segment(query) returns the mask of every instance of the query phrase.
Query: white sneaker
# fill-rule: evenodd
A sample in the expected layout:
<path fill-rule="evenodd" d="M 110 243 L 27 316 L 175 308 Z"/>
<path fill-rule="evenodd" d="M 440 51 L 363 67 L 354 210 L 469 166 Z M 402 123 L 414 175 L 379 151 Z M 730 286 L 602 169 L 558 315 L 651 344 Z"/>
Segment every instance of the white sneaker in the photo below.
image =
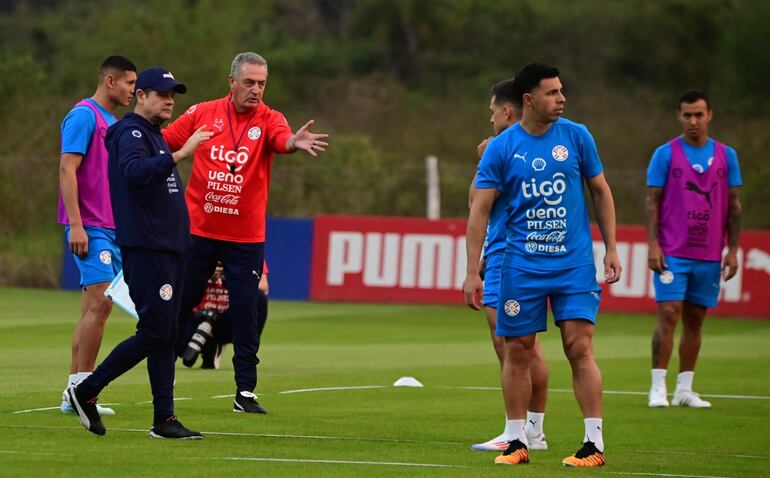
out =
<path fill-rule="evenodd" d="M 67 400 L 64 397 L 59 407 L 61 412 L 65 414 L 76 414 L 75 410 Z M 102 406 L 97 404 L 96 407 L 98 412 L 100 416 L 115 416 L 115 411 L 111 408 Z"/>
<path fill-rule="evenodd" d="M 676 390 L 672 402 L 673 406 L 689 407 L 694 408 L 711 408 L 711 403 L 700 398 L 698 394 L 690 390 Z"/>
<path fill-rule="evenodd" d="M 542 432 L 537 436 L 530 434 L 528 430 L 525 430 L 528 442 L 528 450 L 548 450 L 548 445 L 545 436 Z"/>
<path fill-rule="evenodd" d="M 669 407 L 669 402 L 667 398 L 666 390 L 658 388 L 652 388 L 649 393 L 649 397 L 648 406 L 652 408 L 662 408 Z"/>
<path fill-rule="evenodd" d="M 514 438 L 513 437 L 509 437 L 504 434 L 502 434 L 486 442 L 472 445 L 470 449 L 477 451 L 503 451 L 507 449 L 510 441 Z"/>

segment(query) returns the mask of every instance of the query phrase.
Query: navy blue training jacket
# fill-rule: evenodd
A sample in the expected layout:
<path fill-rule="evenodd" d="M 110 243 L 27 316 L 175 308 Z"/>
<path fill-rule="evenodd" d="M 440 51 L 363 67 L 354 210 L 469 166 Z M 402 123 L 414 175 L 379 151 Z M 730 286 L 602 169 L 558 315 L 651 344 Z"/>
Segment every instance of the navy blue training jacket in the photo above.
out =
<path fill-rule="evenodd" d="M 108 129 L 105 140 L 109 155 L 108 172 L 113 213 L 116 226 L 116 243 L 121 246 L 177 252 L 184 252 L 191 246 L 190 225 L 189 215 L 184 198 L 184 188 L 169 148 L 163 138 L 159 127 L 138 114 L 129 112 L 123 118 Z"/>

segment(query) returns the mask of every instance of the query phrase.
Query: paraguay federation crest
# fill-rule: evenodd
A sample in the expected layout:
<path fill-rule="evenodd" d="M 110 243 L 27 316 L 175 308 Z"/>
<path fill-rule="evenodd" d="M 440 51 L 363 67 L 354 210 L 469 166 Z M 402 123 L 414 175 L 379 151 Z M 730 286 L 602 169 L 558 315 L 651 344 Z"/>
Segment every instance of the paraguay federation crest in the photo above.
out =
<path fill-rule="evenodd" d="M 164 300 L 164 301 L 168 301 L 172 298 L 173 294 L 173 289 L 171 285 L 167 283 L 162 286 L 161 287 L 159 291 L 160 298 Z"/>
<path fill-rule="evenodd" d="M 102 250 L 99 255 L 99 259 L 102 263 L 106 265 L 110 265 L 112 262 L 112 255 L 110 251 L 108 250 Z"/>
<path fill-rule="evenodd" d="M 256 126 L 249 129 L 247 134 L 249 139 L 256 141 L 261 135 L 261 129 Z"/>
<path fill-rule="evenodd" d="M 564 161 L 568 158 L 569 154 L 568 150 L 565 146 L 561 145 L 556 145 L 552 150 L 552 156 L 555 160 L 560 161 Z"/>
<path fill-rule="evenodd" d="M 520 311 L 520 304 L 515 300 L 507 300 L 505 303 L 504 308 L 506 315 L 513 317 L 518 315 Z"/>

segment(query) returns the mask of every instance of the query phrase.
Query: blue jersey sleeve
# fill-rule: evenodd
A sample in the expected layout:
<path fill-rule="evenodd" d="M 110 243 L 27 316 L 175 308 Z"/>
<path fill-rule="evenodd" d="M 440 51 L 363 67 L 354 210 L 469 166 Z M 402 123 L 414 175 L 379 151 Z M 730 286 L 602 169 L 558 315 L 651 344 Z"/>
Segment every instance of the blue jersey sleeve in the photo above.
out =
<path fill-rule="evenodd" d="M 604 168 L 599 156 L 595 140 L 591 134 L 585 126 L 581 125 L 577 128 L 578 134 L 578 138 L 580 146 L 580 167 L 582 176 L 588 179 L 592 178 L 603 172 Z"/>
<path fill-rule="evenodd" d="M 671 145 L 665 144 L 656 149 L 647 168 L 647 187 L 663 188 L 667 181 L 668 173 L 671 157 Z"/>
<path fill-rule="evenodd" d="M 728 146 L 725 148 L 728 171 L 728 186 L 731 188 L 742 186 L 742 179 L 737 154 L 735 150 L 731 147 Z"/>
<path fill-rule="evenodd" d="M 502 142 L 495 138 L 490 142 L 485 150 L 481 160 L 478 165 L 477 176 L 476 181 L 474 186 L 479 189 L 490 189 L 494 188 L 502 192 L 504 183 L 504 156 L 501 150 Z"/>
<path fill-rule="evenodd" d="M 96 126 L 96 119 L 94 113 L 90 108 L 83 106 L 79 106 L 72 109 L 65 117 L 61 126 L 61 133 L 62 141 L 61 154 L 72 153 L 86 155 L 90 141 Z"/>
<path fill-rule="evenodd" d="M 137 129 L 126 128 L 118 139 L 118 166 L 130 186 L 142 186 L 165 182 L 175 167 L 175 163 L 171 154 L 167 153 L 152 156 L 147 144 Z"/>

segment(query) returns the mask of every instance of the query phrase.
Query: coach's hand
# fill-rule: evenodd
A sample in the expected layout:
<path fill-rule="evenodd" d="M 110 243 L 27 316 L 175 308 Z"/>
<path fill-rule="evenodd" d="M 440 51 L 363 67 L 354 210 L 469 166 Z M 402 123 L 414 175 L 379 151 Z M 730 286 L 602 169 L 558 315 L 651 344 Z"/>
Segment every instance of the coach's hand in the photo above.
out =
<path fill-rule="evenodd" d="M 611 284 L 619 281 L 622 272 L 622 268 L 617 252 L 613 250 L 607 252 L 604 258 L 604 273 L 605 281 L 609 284 Z"/>
<path fill-rule="evenodd" d="M 80 226 L 71 226 L 69 234 L 69 244 L 70 252 L 80 257 L 85 257 L 88 252 L 88 247 L 89 243 L 88 238 L 83 226 L 79 225 Z"/>
<path fill-rule="evenodd" d="M 477 152 L 479 159 L 481 159 L 486 148 L 489 142 L 494 137 L 490 136 L 482 141 L 477 147 Z"/>
<path fill-rule="evenodd" d="M 207 125 L 203 125 L 194 132 L 180 149 L 172 154 L 173 160 L 177 163 L 182 160 L 193 155 L 195 151 L 201 143 L 209 139 L 214 135 L 213 131 L 206 131 L 205 129 Z"/>
<path fill-rule="evenodd" d="M 483 292 L 483 282 L 478 272 L 475 273 L 472 273 L 467 276 L 463 284 L 464 295 L 466 304 L 473 310 L 481 310 L 481 299 Z"/>
<path fill-rule="evenodd" d="M 298 150 L 303 150 L 315 157 L 317 157 L 317 151 L 325 151 L 325 148 L 328 147 L 328 142 L 322 141 L 330 136 L 328 134 L 316 133 L 312 133 L 309 128 L 314 124 L 314 120 L 310 120 L 291 137 L 289 139 L 287 143 L 287 151 L 292 152 Z"/>

